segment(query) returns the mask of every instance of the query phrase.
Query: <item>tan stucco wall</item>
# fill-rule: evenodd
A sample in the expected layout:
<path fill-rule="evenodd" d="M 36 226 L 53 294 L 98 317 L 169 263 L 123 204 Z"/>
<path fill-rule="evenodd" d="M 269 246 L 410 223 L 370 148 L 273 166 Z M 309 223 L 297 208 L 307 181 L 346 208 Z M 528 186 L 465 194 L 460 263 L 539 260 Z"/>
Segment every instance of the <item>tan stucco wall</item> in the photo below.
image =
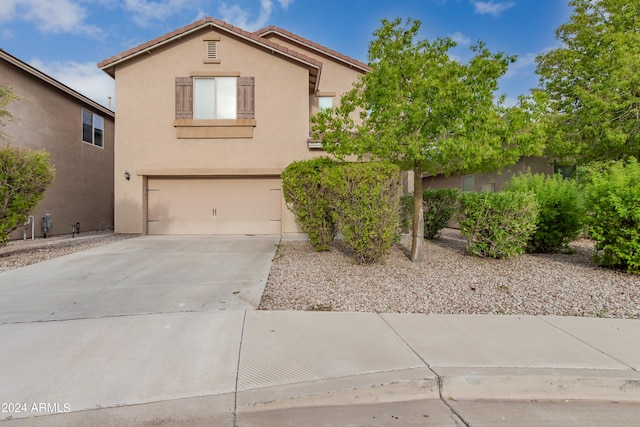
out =
<path fill-rule="evenodd" d="M 8 111 L 16 118 L 1 129 L 13 146 L 34 149 L 44 148 L 51 154 L 51 163 L 56 167 L 56 178 L 54 184 L 45 194 L 44 198 L 33 213 L 36 218 L 35 235 L 40 238 L 43 234 L 41 217 L 47 212 L 52 215 L 53 227 L 47 235 L 68 234 L 72 233 L 71 224 L 79 222 L 81 231 L 102 230 L 113 227 L 113 150 L 114 122 L 112 118 L 5 61 L 0 59 L 0 84 L 12 86 L 13 90 L 24 98 L 20 101 L 9 104 Z M 104 149 L 82 142 L 82 108 L 102 116 L 104 120 Z M 23 228 L 21 227 L 12 234 L 12 238 L 23 238 Z"/>
<path fill-rule="evenodd" d="M 308 159 L 325 153 L 309 150 L 307 143 L 309 124 L 309 72 L 306 67 L 223 32 L 207 29 L 190 35 L 117 66 L 115 71 L 118 120 L 116 128 L 115 173 L 115 192 L 116 198 L 115 225 L 117 233 L 136 233 L 145 232 L 144 177 L 157 175 L 198 176 L 234 175 L 275 176 L 294 160 Z M 178 139 L 174 125 L 175 113 L 175 78 L 210 72 L 237 73 L 255 78 L 255 125 L 252 138 Z M 203 40 L 213 36 L 219 36 L 218 50 L 219 64 L 205 64 L 206 44 Z M 283 208 L 282 233 L 299 231 L 292 215 Z M 129 182 L 124 179 L 125 170 L 132 174 Z M 323 69 L 322 80 L 331 74 Z"/>
<path fill-rule="evenodd" d="M 530 168 L 532 173 L 538 173 L 553 174 L 553 165 L 547 158 L 539 157 L 530 157 L 522 159 L 514 165 L 503 169 L 500 173 L 497 172 L 489 174 L 474 174 L 474 191 L 485 191 L 490 188 L 494 191 L 500 191 L 513 175 L 524 173 Z M 462 189 L 462 176 L 459 175 L 447 177 L 441 176 L 423 178 L 423 188 L 455 188 Z"/>

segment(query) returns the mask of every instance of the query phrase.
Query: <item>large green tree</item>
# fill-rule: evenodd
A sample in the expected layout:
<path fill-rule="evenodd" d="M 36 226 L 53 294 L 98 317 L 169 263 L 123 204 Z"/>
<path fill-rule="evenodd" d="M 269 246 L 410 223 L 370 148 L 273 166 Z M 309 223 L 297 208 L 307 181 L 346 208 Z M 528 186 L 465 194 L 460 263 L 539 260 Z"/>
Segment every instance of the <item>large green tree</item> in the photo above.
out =
<path fill-rule="evenodd" d="M 439 38 L 433 41 L 418 38 L 421 21 L 409 19 L 404 23 L 398 18 L 391 21 L 384 19 L 369 47 L 369 64 L 372 70 L 361 77 L 350 91 L 343 95 L 339 107 L 323 110 L 312 118 L 314 132 L 322 141 L 325 150 L 339 157 L 355 154 L 361 158 L 371 158 L 391 161 L 414 173 L 414 196 L 413 237 L 411 259 L 416 262 L 422 258 L 423 234 L 422 197 L 422 173 L 434 175 L 441 174 L 488 172 L 517 162 L 522 156 L 541 154 L 542 142 L 527 126 L 532 110 L 518 107 L 506 108 L 500 99 L 494 97 L 498 79 L 506 73 L 508 66 L 516 58 L 502 53 L 491 53 L 481 41 L 472 48 L 472 58 L 464 63 L 456 60 L 448 52 L 456 45 L 450 38 Z"/>
<path fill-rule="evenodd" d="M 537 56 L 537 72 L 541 77 L 541 89 L 547 98 L 548 116 L 548 147 L 550 154 L 569 161 L 584 163 L 595 160 L 622 159 L 640 154 L 640 2 L 625 0 L 572 0 L 569 5 L 574 9 L 570 20 L 556 29 L 556 37 L 561 43 L 560 47 Z"/>

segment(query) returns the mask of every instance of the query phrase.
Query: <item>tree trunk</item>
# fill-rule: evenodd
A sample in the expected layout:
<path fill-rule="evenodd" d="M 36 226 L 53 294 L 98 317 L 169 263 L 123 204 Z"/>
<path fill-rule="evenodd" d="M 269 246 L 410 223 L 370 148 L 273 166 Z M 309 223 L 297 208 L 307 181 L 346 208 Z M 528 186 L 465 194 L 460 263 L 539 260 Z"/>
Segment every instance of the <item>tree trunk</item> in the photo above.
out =
<path fill-rule="evenodd" d="M 419 262 L 423 259 L 424 236 L 423 200 L 422 195 L 422 173 L 421 166 L 417 161 L 414 165 L 414 198 L 413 221 L 411 260 L 413 262 Z"/>

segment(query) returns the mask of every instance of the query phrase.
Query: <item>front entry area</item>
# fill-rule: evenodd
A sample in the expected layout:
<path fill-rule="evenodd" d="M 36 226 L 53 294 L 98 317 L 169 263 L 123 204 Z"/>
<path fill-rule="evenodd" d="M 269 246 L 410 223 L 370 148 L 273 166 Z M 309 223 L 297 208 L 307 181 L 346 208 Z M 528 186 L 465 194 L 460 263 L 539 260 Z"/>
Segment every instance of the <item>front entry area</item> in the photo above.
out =
<path fill-rule="evenodd" d="M 281 181 L 278 177 L 217 178 L 180 178 L 176 177 L 158 178 L 149 177 L 147 183 L 147 233 L 151 235 L 194 235 L 217 234 L 282 234 L 282 198 Z"/>

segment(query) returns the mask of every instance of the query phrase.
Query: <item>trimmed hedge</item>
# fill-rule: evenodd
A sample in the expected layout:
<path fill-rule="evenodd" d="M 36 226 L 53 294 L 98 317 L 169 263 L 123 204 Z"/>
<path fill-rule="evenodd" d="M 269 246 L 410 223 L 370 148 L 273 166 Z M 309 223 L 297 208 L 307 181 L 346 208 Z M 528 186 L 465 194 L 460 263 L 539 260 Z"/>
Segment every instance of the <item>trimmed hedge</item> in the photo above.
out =
<path fill-rule="evenodd" d="M 401 187 L 400 169 L 393 164 L 378 162 L 369 162 L 365 163 L 347 163 L 326 169 L 322 175 L 322 186 L 328 190 L 334 218 L 344 239 L 345 246 L 350 249 L 356 262 L 366 264 L 382 261 L 393 244 L 399 224 L 399 198 Z"/>
<path fill-rule="evenodd" d="M 337 230 L 331 211 L 330 201 L 326 190 L 321 184 L 321 176 L 324 170 L 333 166 L 338 163 L 330 158 L 323 157 L 310 160 L 293 162 L 281 174 L 283 194 L 289 208 L 293 212 L 300 227 L 306 233 L 313 247 L 318 251 L 325 251 L 329 249 L 329 244 L 334 240 Z"/>
<path fill-rule="evenodd" d="M 460 196 L 460 191 L 455 188 L 445 188 L 441 189 L 423 189 L 424 230 L 424 239 L 434 239 L 439 237 L 441 230 L 445 227 L 456 211 L 458 199 Z"/>
<path fill-rule="evenodd" d="M 559 173 L 553 176 L 527 173 L 515 176 L 506 184 L 505 191 L 530 192 L 536 195 L 540 210 L 536 223 L 536 229 L 528 243 L 527 252 L 552 253 L 567 249 L 570 242 L 578 238 L 584 227 L 585 216 L 584 209 L 584 202 L 578 186 L 574 180 L 564 179 Z"/>
<path fill-rule="evenodd" d="M 593 260 L 600 265 L 624 270 L 630 273 L 640 274 L 640 165 L 635 158 L 631 158 L 626 162 L 615 163 L 603 171 L 593 170 L 590 177 L 590 182 L 586 187 L 586 206 L 588 215 L 589 234 L 596 242 L 596 253 Z"/>
<path fill-rule="evenodd" d="M 468 240 L 466 249 L 469 254 L 483 257 L 487 256 L 495 258 L 508 258 L 520 255 L 525 251 L 528 242 L 536 227 L 535 223 L 539 208 L 535 195 L 531 193 L 515 192 L 489 193 L 468 193 L 461 194 L 460 201 L 460 209 L 458 216 L 462 235 Z"/>

